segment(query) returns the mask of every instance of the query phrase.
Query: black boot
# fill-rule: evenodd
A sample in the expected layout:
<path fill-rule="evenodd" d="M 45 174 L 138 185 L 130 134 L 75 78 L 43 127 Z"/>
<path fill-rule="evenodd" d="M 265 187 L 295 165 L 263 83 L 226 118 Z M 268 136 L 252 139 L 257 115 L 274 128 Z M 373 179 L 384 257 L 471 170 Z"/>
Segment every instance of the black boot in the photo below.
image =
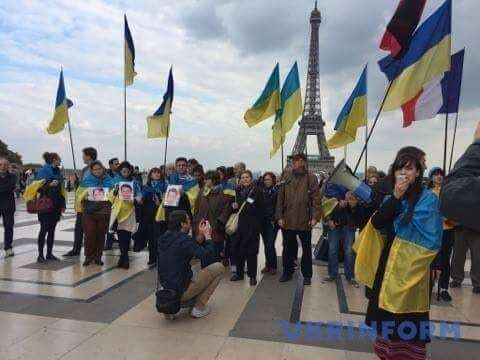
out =
<path fill-rule="evenodd" d="M 43 255 L 44 254 L 39 254 L 37 258 L 37 263 L 45 263 L 45 259 Z"/>

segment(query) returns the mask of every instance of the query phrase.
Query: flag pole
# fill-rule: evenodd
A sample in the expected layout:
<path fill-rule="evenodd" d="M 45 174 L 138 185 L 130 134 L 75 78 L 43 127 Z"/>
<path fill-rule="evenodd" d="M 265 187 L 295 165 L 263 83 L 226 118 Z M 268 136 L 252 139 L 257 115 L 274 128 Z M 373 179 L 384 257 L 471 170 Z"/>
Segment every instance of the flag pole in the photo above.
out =
<path fill-rule="evenodd" d="M 453 157 L 455 144 L 456 138 L 457 129 L 458 123 L 458 116 L 459 118 L 458 111 L 457 110 L 455 121 L 453 134 L 452 145 L 450 156 L 449 164 L 449 168 L 448 172 L 450 172 L 452 167 Z"/>
<path fill-rule="evenodd" d="M 448 138 L 448 120 L 449 122 L 448 113 L 448 108 L 446 114 L 445 118 L 445 122 L 444 139 L 444 145 L 443 164 L 443 169 L 445 174 L 446 174 L 447 167 L 446 169 L 447 164 L 447 156 Z"/>
<path fill-rule="evenodd" d="M 368 145 L 368 143 L 371 137 L 379 118 L 387 98 L 391 88 L 393 84 L 393 81 L 390 81 L 389 85 L 386 91 L 382 101 L 375 118 L 371 128 L 369 132 L 359 158 L 354 169 L 354 173 L 355 175 L 357 171 L 361 161 L 367 149 Z"/>
<path fill-rule="evenodd" d="M 124 48 L 124 160 L 127 161 L 127 120 L 126 101 L 126 82 L 125 65 L 126 67 L 125 60 L 125 46 Z"/>
<path fill-rule="evenodd" d="M 167 158 L 168 144 L 169 132 L 170 124 L 170 120 L 169 123 L 167 127 L 167 135 L 165 139 L 165 146 L 164 157 L 164 161 L 165 175 L 166 173 L 166 168 Z"/>
<path fill-rule="evenodd" d="M 368 144 L 367 140 L 368 136 L 368 116 L 367 116 L 365 128 L 365 148 L 366 146 L 365 153 L 365 167 L 364 176 L 366 177 L 368 169 Z"/>
<path fill-rule="evenodd" d="M 67 121 L 68 125 L 69 133 L 70 142 L 72 154 L 73 164 L 75 175 L 77 170 L 76 166 L 76 162 L 75 158 L 73 142 L 72 137 L 71 124 L 69 118 Z"/>

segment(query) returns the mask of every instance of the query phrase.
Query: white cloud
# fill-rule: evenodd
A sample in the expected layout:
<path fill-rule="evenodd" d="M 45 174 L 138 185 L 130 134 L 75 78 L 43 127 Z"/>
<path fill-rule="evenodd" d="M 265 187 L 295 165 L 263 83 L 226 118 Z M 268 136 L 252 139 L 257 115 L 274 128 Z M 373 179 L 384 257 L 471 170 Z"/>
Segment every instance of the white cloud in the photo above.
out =
<path fill-rule="evenodd" d="M 138 76 L 134 85 L 128 88 L 128 129 L 129 159 L 145 168 L 163 163 L 164 139 L 147 140 L 145 118 L 159 106 L 165 88 L 169 66 L 174 65 L 175 93 L 172 134 L 169 145 L 169 159 L 182 155 L 197 157 L 207 168 L 244 159 L 252 169 L 280 169 L 280 158 L 269 160 L 271 120 L 249 130 L 242 120 L 243 113 L 258 95 L 275 63 L 279 60 L 283 77 L 293 62 L 298 59 L 301 74 L 305 75 L 309 38 L 308 18 L 313 1 L 298 1 L 293 8 L 289 0 L 241 1 L 139 1 L 131 2 L 102 0 L 72 1 L 63 0 L 37 1 L 3 1 L 0 5 L 0 42 L 2 46 L 0 57 L 0 132 L 2 140 L 24 156 L 24 161 L 40 161 L 42 151 L 51 150 L 61 153 L 67 166 L 72 166 L 67 133 L 54 136 L 46 135 L 45 128 L 52 114 L 60 66 L 64 66 L 67 94 L 76 104 L 70 111 L 77 157 L 84 146 L 98 146 L 102 160 L 123 155 L 123 91 L 122 87 L 123 45 L 123 12 L 127 13 L 136 48 Z M 378 40 L 397 2 L 351 0 L 347 2 L 328 0 L 319 3 L 324 17 L 320 32 L 321 80 L 322 106 L 327 135 L 331 133 L 337 114 L 354 85 L 364 64 L 370 62 L 369 84 L 370 118 L 374 115 L 386 82 L 374 63 L 383 55 L 378 49 Z M 442 159 L 443 119 L 421 122 L 406 130 L 401 129 L 401 114 L 395 112 L 382 115 L 372 140 L 369 159 L 385 170 L 400 146 L 417 145 L 428 151 L 430 165 L 440 164 Z M 466 93 L 457 142 L 458 156 L 470 141 L 477 108 L 473 91 L 478 82 L 480 51 L 469 27 L 480 8 L 476 3 L 459 0 L 455 2 L 455 16 L 462 16 L 462 22 L 454 22 L 455 49 L 467 46 L 465 89 Z M 349 146 L 349 162 L 355 163 L 361 145 Z M 293 146 L 297 130 L 295 126 L 284 147 L 289 152 Z M 440 0 L 428 1 L 427 14 L 440 4 Z M 342 150 L 333 153 L 341 158 Z"/>

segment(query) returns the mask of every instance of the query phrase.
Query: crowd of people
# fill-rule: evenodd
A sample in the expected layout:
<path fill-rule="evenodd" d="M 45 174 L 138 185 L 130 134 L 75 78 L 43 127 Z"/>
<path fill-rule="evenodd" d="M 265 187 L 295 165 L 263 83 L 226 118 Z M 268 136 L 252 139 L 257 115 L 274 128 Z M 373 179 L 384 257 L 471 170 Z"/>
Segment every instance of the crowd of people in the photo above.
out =
<path fill-rule="evenodd" d="M 229 266 L 232 281 L 242 281 L 247 274 L 251 286 L 257 285 L 260 237 L 264 246 L 265 266 L 259 271 L 266 276 L 274 276 L 278 272 L 276 238 L 282 232 L 282 266 L 279 282 L 291 281 L 296 267 L 300 268 L 305 287 L 312 284 L 312 230 L 320 221 L 323 226 L 322 238 L 327 246 L 328 274 L 322 282 L 336 281 L 339 277 L 339 262 L 343 259 L 345 279 L 355 288 L 364 283 L 368 302 L 366 324 L 378 330 L 375 353 L 387 360 L 400 351 L 423 359 L 428 338 L 420 338 L 422 324 L 429 319 L 429 308 L 434 283 L 438 282 L 438 300 L 448 302 L 453 299 L 448 289 L 462 286 L 467 249 L 471 254 L 471 276 L 474 294 L 480 294 L 480 228 L 476 214 L 480 208 L 480 123 L 474 141 L 447 176 L 442 168 L 433 167 L 426 178 L 426 154 L 417 147 L 406 147 L 397 152 L 387 175 L 370 166 L 363 180 L 372 190 L 371 200 L 365 202 L 355 196 L 353 190 L 327 181 L 327 174 L 315 174 L 308 170 L 306 155 L 298 153 L 292 157 L 291 165 L 279 178 L 272 172 L 266 172 L 257 180 L 241 161 L 232 167 L 221 167 L 206 171 L 197 160 L 178 157 L 173 164 L 151 168 L 144 180 L 138 168 L 114 158 L 108 161 L 108 169 L 99 161 L 96 149 L 90 147 L 83 149 L 84 166 L 77 185 L 75 203 L 76 217 L 73 248 L 63 256 L 79 256 L 84 245 L 84 266 L 103 265 L 102 254 L 117 242 L 120 250 L 118 268 L 128 269 L 132 238 L 134 251 L 149 250 L 148 266 L 158 265 L 160 291 L 156 308 L 163 309 L 161 302 L 180 304 L 192 302 L 191 316 L 202 317 L 209 314 L 207 303 Z M 57 153 L 44 153 L 45 165 L 38 170 L 33 181 L 25 188 L 26 202 L 36 200 L 40 229 L 38 236 L 38 262 L 59 260 L 53 253 L 56 226 L 66 208 L 65 182 L 60 168 L 61 160 Z M 0 211 L 5 231 L 5 256 L 14 256 L 12 249 L 16 179 L 9 171 L 9 162 L 3 157 L 0 161 Z M 416 335 L 405 341 L 398 330 L 406 320 L 413 323 Z M 109 195 L 96 202 L 87 196 L 89 188 L 103 189 Z M 192 257 L 200 260 L 201 270 L 193 274 L 191 267 Z M 393 330 L 385 335 L 382 326 L 387 321 L 393 323 Z M 302 249 L 301 262 L 297 264 L 299 245 Z M 170 318 L 178 309 L 163 312 Z M 175 205 L 167 204 L 178 195 L 179 199 Z M 120 195 L 133 195 L 129 201 Z M 45 239 L 48 251 L 44 257 Z"/>

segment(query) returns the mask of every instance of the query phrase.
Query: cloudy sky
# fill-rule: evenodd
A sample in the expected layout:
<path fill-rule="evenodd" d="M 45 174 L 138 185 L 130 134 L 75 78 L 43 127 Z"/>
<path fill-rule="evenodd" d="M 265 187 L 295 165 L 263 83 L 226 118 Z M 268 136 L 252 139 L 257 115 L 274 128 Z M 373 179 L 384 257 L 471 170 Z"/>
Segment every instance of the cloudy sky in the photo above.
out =
<path fill-rule="evenodd" d="M 207 168 L 242 160 L 253 170 L 280 170 L 280 156 L 269 159 L 272 119 L 250 129 L 243 123 L 243 112 L 256 100 L 277 60 L 283 80 L 294 61 L 298 61 L 304 93 L 310 31 L 309 16 L 314 4 L 312 0 L 138 0 L 134 1 L 70 0 L 4 0 L 0 5 L 0 138 L 27 161 L 40 161 L 41 153 L 48 150 L 60 153 L 67 167 L 72 164 L 67 132 L 50 136 L 44 131 L 53 113 L 59 68 L 63 65 L 67 94 L 75 104 L 70 113 L 77 158 L 84 146 L 97 146 L 102 160 L 123 155 L 123 13 L 127 14 L 136 49 L 136 81 L 127 94 L 129 160 L 145 168 L 163 163 L 164 143 L 162 139 L 146 139 L 146 117 L 155 111 L 163 98 L 170 64 L 174 67 L 175 97 L 168 159 L 183 155 L 199 159 Z M 336 117 L 354 85 L 365 63 L 369 62 L 369 118 L 374 117 L 386 85 L 384 77 L 375 63 L 385 54 L 378 49 L 378 42 L 399 0 L 319 0 L 323 18 L 320 30 L 320 62 L 322 105 L 327 135 L 331 135 Z M 455 159 L 471 141 L 479 107 L 476 88 L 480 82 L 480 50 L 477 27 L 480 2 L 472 0 L 454 0 L 453 51 L 466 47 L 462 103 Z M 401 127 L 401 112 L 396 111 L 382 114 L 371 142 L 369 160 L 385 170 L 401 146 L 416 145 L 426 149 L 429 166 L 442 164 L 444 116 L 421 122 L 407 129 Z M 441 4 L 442 0 L 428 0 L 424 18 L 429 15 Z M 348 154 L 349 162 L 355 163 L 361 145 L 351 145 Z M 294 127 L 287 140 L 285 148 L 290 153 L 298 128 Z M 314 140 L 309 143 L 309 152 L 314 153 Z M 338 160 L 344 151 L 335 151 Z"/>

